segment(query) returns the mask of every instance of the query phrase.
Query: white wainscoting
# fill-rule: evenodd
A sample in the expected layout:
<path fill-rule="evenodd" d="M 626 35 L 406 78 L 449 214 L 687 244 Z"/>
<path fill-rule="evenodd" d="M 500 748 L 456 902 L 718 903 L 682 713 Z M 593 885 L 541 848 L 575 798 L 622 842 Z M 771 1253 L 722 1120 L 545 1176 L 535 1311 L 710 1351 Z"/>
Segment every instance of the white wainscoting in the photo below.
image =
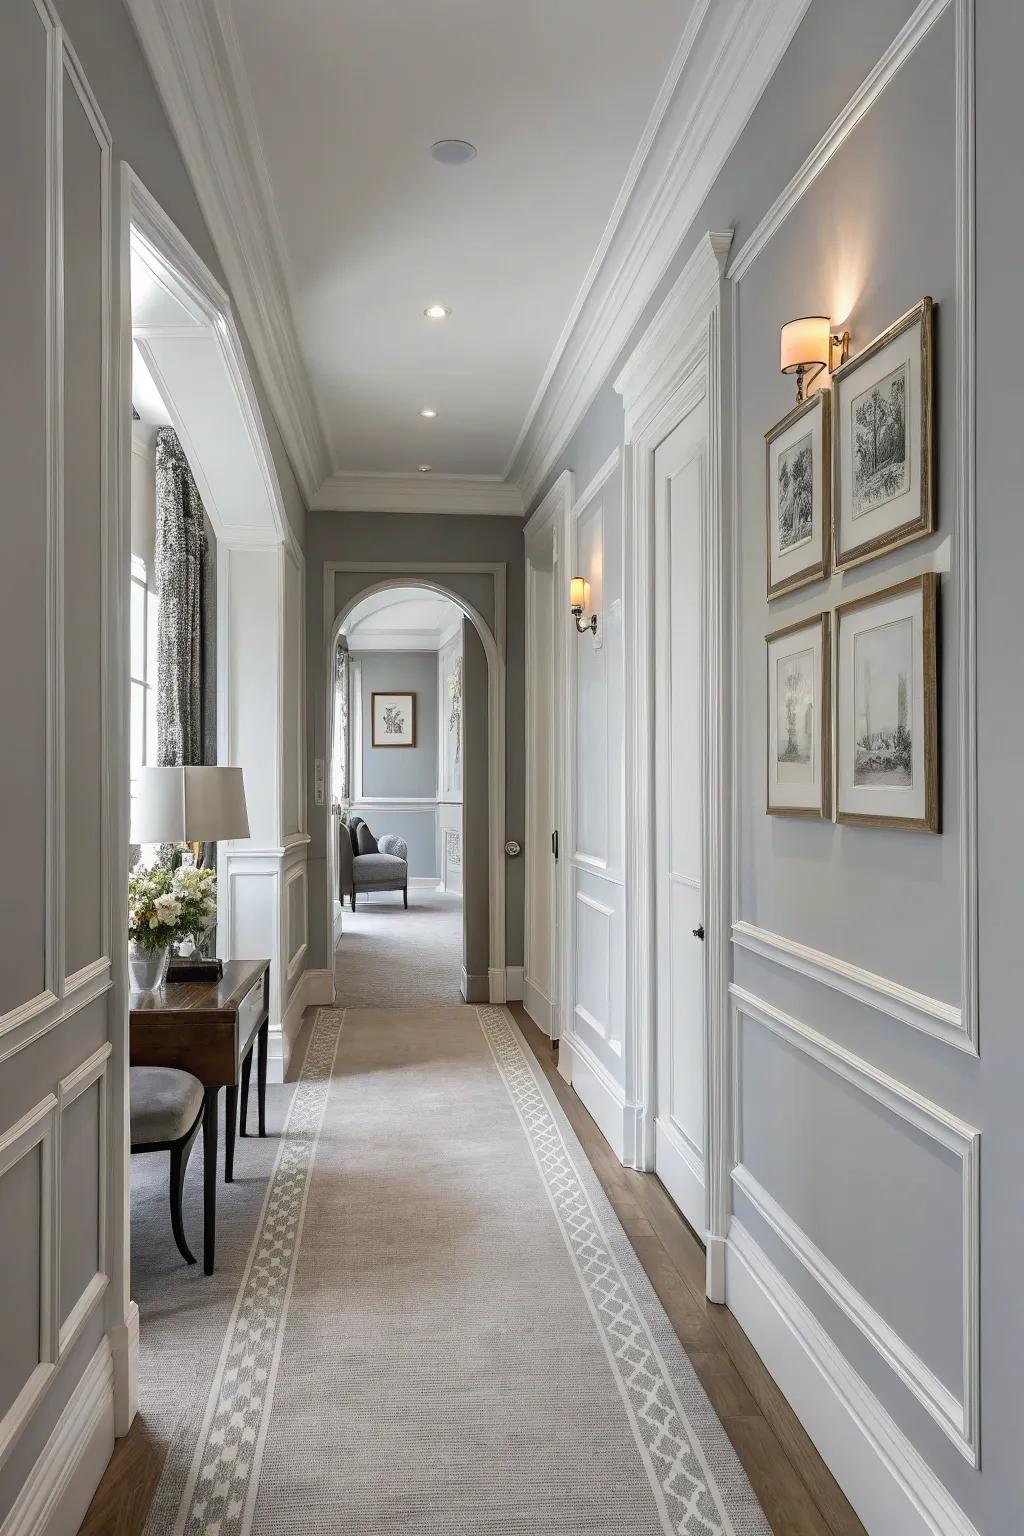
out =
<path fill-rule="evenodd" d="M 859 1330 L 966 1459 L 975 1467 L 979 1463 L 980 1337 L 979 1290 L 979 1168 L 980 1134 L 975 1128 L 821 1034 L 740 987 L 733 985 L 733 1067 L 734 1183 L 832 1301 Z M 950 1235 L 957 1245 L 962 1276 L 961 1313 L 962 1397 L 957 1397 L 829 1259 L 764 1187 L 743 1161 L 741 1018 L 753 1022 L 855 1088 L 898 1119 L 947 1150 L 959 1161 L 961 1230 Z"/>

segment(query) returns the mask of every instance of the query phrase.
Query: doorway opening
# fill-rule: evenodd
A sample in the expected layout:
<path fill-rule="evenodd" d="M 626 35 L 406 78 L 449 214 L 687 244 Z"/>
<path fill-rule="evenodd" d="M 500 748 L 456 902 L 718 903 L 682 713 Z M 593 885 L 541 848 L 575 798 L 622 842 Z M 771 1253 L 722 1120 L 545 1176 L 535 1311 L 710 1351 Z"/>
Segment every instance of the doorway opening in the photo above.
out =
<path fill-rule="evenodd" d="M 464 797 L 467 762 L 471 797 L 486 788 L 475 780 L 477 750 L 487 706 L 475 683 L 473 656 L 465 654 L 480 646 L 461 608 L 444 593 L 398 585 L 366 595 L 349 610 L 335 641 L 331 767 L 332 883 L 335 989 L 338 1005 L 365 1007 L 459 1003 L 470 989 L 464 896 L 467 863 L 472 881 L 479 849 L 468 850 Z"/>

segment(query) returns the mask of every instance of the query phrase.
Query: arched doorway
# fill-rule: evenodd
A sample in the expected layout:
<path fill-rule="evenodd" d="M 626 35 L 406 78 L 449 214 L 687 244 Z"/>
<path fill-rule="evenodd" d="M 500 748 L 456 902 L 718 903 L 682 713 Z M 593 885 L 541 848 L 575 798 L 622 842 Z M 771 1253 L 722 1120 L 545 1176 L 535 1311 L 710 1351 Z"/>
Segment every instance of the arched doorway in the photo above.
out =
<path fill-rule="evenodd" d="M 488 959 L 487 1000 L 497 1004 L 505 1001 L 505 874 L 504 857 L 505 797 L 505 724 L 504 571 L 501 567 L 500 603 L 495 572 L 495 627 L 491 626 L 478 607 L 438 568 L 428 575 L 411 568 L 387 565 L 365 573 L 365 580 L 357 580 L 332 617 L 333 597 L 325 611 L 327 637 L 323 673 L 326 695 L 326 783 L 331 784 L 333 767 L 335 689 L 334 684 L 335 655 L 339 638 L 353 612 L 371 596 L 397 589 L 416 589 L 448 599 L 471 624 L 483 651 L 487 672 L 487 747 Z M 332 869 L 337 828 L 334 816 L 327 816 L 327 869 Z M 328 880 L 326 933 L 334 935 L 334 882 Z M 331 563 L 326 572 L 329 587 L 332 572 L 346 570 L 344 562 Z M 452 567 L 451 575 L 464 568 Z"/>

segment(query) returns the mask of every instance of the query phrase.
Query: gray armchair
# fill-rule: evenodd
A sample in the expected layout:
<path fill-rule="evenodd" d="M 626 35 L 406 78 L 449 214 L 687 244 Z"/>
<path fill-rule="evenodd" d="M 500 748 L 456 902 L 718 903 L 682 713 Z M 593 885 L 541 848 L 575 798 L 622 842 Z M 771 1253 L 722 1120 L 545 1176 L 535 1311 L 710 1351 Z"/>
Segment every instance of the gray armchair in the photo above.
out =
<path fill-rule="evenodd" d="M 402 891 L 404 907 L 408 909 L 408 846 L 401 837 L 389 834 L 376 839 L 363 818 L 353 815 L 339 821 L 339 848 L 340 898 L 343 904 L 346 896 L 350 896 L 352 911 L 356 910 L 356 892 Z"/>

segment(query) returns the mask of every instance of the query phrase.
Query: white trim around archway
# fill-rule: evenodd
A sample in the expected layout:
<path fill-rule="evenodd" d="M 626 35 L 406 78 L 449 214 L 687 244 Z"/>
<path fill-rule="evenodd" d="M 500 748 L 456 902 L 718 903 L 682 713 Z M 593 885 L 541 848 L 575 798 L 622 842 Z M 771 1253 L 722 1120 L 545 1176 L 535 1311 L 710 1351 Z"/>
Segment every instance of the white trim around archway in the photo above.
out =
<path fill-rule="evenodd" d="M 484 648 L 488 673 L 488 890 L 489 902 L 488 991 L 491 1004 L 503 1004 L 508 996 L 506 975 L 505 888 L 506 594 L 505 564 L 457 562 L 328 561 L 324 563 L 324 683 L 327 698 L 325 783 L 330 781 L 329 751 L 333 740 L 333 657 L 340 631 L 353 608 L 374 593 L 398 587 L 418 587 L 450 599 L 472 623 Z M 486 575 L 493 581 L 494 617 L 493 628 L 478 609 L 450 584 L 451 578 L 462 575 Z M 366 575 L 367 580 L 336 614 L 334 610 L 334 575 Z M 327 890 L 327 934 L 334 933 L 333 890 Z M 330 869 L 330 841 L 334 835 L 334 821 L 327 816 L 327 865 Z"/>

